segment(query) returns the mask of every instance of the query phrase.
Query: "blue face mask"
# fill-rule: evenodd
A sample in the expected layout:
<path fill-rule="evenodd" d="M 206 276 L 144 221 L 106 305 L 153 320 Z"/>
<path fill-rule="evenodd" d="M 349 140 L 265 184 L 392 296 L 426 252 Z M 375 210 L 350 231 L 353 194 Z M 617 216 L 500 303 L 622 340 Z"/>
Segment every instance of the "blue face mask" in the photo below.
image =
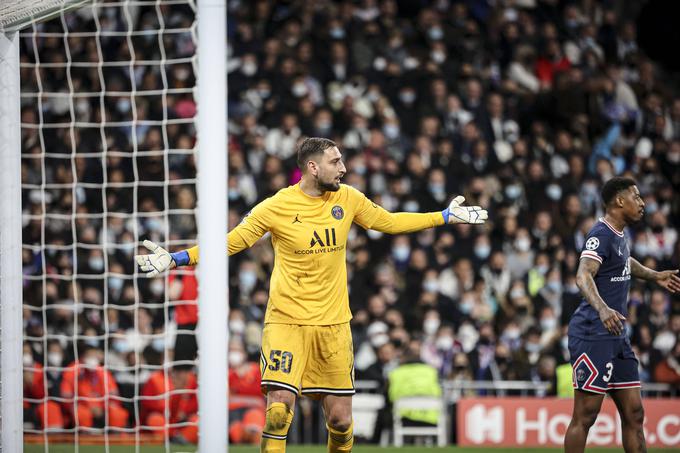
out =
<path fill-rule="evenodd" d="M 409 259 L 410 253 L 410 248 L 407 246 L 398 246 L 393 249 L 392 255 L 397 262 L 404 262 Z"/>
<path fill-rule="evenodd" d="M 491 247 L 488 245 L 478 245 L 480 246 L 475 247 L 474 252 L 476 256 L 480 259 L 485 259 L 490 255 Z"/>
<path fill-rule="evenodd" d="M 253 288 L 257 282 L 257 276 L 255 272 L 251 271 L 243 271 L 239 273 L 239 282 L 242 287 L 247 291 Z"/>

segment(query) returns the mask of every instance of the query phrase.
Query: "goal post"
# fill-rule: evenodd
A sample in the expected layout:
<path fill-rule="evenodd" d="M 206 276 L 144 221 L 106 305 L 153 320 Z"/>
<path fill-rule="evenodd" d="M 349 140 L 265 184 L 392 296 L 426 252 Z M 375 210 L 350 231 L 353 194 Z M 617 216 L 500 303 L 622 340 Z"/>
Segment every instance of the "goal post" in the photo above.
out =
<path fill-rule="evenodd" d="M 227 438 L 225 434 L 228 425 L 227 414 L 227 347 L 228 335 L 226 327 L 228 312 L 227 283 L 228 269 L 225 249 L 227 228 L 227 150 L 226 127 L 227 122 L 226 89 L 226 0 L 198 0 L 199 63 L 198 74 L 198 144 L 200 151 L 198 157 L 198 232 L 201 264 L 199 268 L 199 317 L 200 323 L 198 335 L 199 367 L 199 393 L 199 403 L 202 421 L 199 425 L 199 450 L 203 453 L 227 451 Z"/>
<path fill-rule="evenodd" d="M 0 10 L 0 257 L 0 416 L 0 452 L 22 452 L 25 431 L 51 444 L 51 434 L 72 436 L 78 452 L 79 435 L 98 436 L 107 448 L 122 437 L 134 443 L 138 452 L 152 426 L 143 421 L 142 374 L 161 371 L 167 383 L 174 365 L 198 364 L 199 448 L 201 452 L 227 452 L 227 420 L 228 264 L 226 250 L 227 214 L 226 0 L 6 0 Z M 82 425 L 73 413 L 71 426 L 24 428 L 23 405 L 73 404 L 93 398 L 50 396 L 45 383 L 45 396 L 24 398 L 22 373 L 64 372 L 70 363 L 48 364 L 48 346 L 61 341 L 74 364 L 79 360 L 80 346 L 92 341 L 101 351 L 103 372 L 122 371 L 131 377 L 132 394 L 104 398 L 104 427 Z M 111 257 L 137 250 L 144 239 L 151 239 L 173 250 L 199 243 L 201 264 L 198 273 L 198 325 L 195 330 L 178 329 L 171 310 L 185 301 L 168 300 L 170 278 L 164 275 L 161 295 L 152 300 L 144 299 L 153 284 L 137 271 L 111 267 Z M 139 346 L 133 344 L 134 364 L 114 363 L 115 346 L 126 334 L 112 327 L 114 313 L 126 314 L 134 325 L 135 339 L 150 348 L 159 340 L 165 364 L 145 364 Z M 165 425 L 162 443 L 169 452 L 172 432 L 197 425 L 195 420 L 170 420 L 170 399 L 190 392 L 181 389 L 163 391 Z M 179 334 L 197 337 L 198 359 L 168 358 L 169 340 Z M 56 312 L 72 312 L 72 333 L 62 333 L 49 325 Z M 132 182 L 109 174 L 108 159 L 129 163 Z M 47 288 L 53 282 L 69 286 L 69 300 L 48 301 Z M 101 316 L 101 331 L 93 333 L 78 323 L 87 311 Z M 144 178 L 144 158 L 161 159 L 160 179 Z M 25 342 L 40 343 L 42 362 L 26 365 Z M 128 407 L 128 425 L 109 425 L 116 414 L 108 412 L 112 404 Z M 142 310 L 157 312 L 153 332 L 139 332 Z M 195 155 L 195 172 L 178 176 L 170 167 Z M 132 200 L 126 210 L 109 209 L 109 196 L 115 192 Z M 142 192 L 160 192 L 159 211 L 143 206 Z M 65 224 L 64 242 L 52 242 L 46 231 L 58 224 Z M 24 332 L 26 315 L 45 328 L 40 336 Z M 196 193 L 193 206 L 175 201 L 175 196 L 185 188 Z M 170 229 L 173 224 L 189 225 L 196 220 L 191 237 L 179 236 Z M 39 241 L 27 242 L 23 235 L 33 222 L 39 222 Z M 27 162 L 36 162 L 37 174 L 31 181 L 21 181 Z M 100 180 L 82 172 L 82 164 L 101 167 Z M 145 148 L 142 143 L 147 131 L 157 131 L 155 147 Z M 83 270 L 88 257 L 100 257 L 99 271 Z M 97 211 L 82 210 L 84 198 L 99 198 Z M 108 60 L 105 54 L 116 40 L 125 51 Z M 85 292 L 94 285 L 102 289 L 102 300 L 92 301 Z M 63 53 L 57 58 L 41 54 L 44 42 Z M 187 8 L 191 20 L 176 19 L 172 8 Z M 58 256 L 72 261 L 71 269 L 54 268 Z M 173 140 L 169 134 L 181 127 L 190 140 Z M 80 229 L 94 227 L 97 237 L 82 239 Z M 129 142 L 126 149 L 110 137 L 123 133 Z M 27 285 L 42 289 L 41 295 L 23 296 Z M 82 14 L 86 29 L 73 29 L 77 22 L 71 14 Z M 35 197 L 35 211 L 22 204 L 22 197 Z M 33 274 L 26 274 L 26 255 L 34 257 Z M 32 135 L 31 150 L 21 149 L 25 134 Z M 124 289 L 133 290 L 133 302 L 122 302 Z M 89 77 L 90 84 L 76 83 L 75 73 Z M 121 224 L 133 239 L 121 243 Z M 66 194 L 55 211 L 50 210 L 59 194 Z M 177 55 L 166 53 L 167 47 L 182 48 Z M 85 135 L 93 147 L 78 146 Z M 136 52 L 155 45 L 155 53 Z M 56 145 L 50 140 L 58 136 L 64 140 Z M 187 271 L 177 270 L 175 276 L 187 275 Z M 155 74 L 156 86 L 147 76 Z M 25 58 L 22 48 L 33 55 Z"/>
<path fill-rule="evenodd" d="M 0 451 L 11 452 L 23 452 L 23 425 L 22 344 L 22 278 L 21 255 L 22 236 L 21 223 L 21 170 L 19 56 L 19 34 L 16 32 L 0 33 L 0 309 L 0 356 L 1 415 L 0 422 L 1 431 L 0 444 Z"/>

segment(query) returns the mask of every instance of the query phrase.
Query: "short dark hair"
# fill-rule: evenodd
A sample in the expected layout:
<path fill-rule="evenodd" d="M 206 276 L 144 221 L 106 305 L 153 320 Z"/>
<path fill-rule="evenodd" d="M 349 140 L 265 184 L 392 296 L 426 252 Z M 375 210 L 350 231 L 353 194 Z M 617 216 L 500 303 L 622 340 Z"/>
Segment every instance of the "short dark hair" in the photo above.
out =
<path fill-rule="evenodd" d="M 316 137 L 311 137 L 303 140 L 298 149 L 297 158 L 297 163 L 300 170 L 304 171 L 307 163 L 312 155 L 321 154 L 327 149 L 337 146 L 335 142 L 326 138 Z"/>
<path fill-rule="evenodd" d="M 632 178 L 622 177 L 614 177 L 606 182 L 603 187 L 601 191 L 601 196 L 603 203 L 605 207 L 609 205 L 620 192 L 625 190 L 632 186 L 636 185 L 636 183 Z"/>

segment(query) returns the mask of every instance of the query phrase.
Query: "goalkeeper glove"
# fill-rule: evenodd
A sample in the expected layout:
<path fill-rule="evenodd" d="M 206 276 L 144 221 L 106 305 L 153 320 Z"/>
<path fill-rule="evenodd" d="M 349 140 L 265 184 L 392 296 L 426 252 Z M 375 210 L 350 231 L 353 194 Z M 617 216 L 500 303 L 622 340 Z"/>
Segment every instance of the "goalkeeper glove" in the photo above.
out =
<path fill-rule="evenodd" d="M 183 251 L 174 253 L 170 253 L 162 247 L 149 240 L 144 240 L 143 245 L 154 254 L 146 255 L 136 255 L 135 259 L 142 272 L 147 272 L 146 277 L 154 277 L 167 270 L 182 265 L 188 264 L 189 260 L 188 251 Z"/>
<path fill-rule="evenodd" d="M 478 206 L 460 206 L 466 199 L 462 196 L 456 196 L 451 202 L 448 208 L 444 209 L 442 213 L 445 223 L 453 223 L 483 224 L 488 217 L 488 211 Z"/>

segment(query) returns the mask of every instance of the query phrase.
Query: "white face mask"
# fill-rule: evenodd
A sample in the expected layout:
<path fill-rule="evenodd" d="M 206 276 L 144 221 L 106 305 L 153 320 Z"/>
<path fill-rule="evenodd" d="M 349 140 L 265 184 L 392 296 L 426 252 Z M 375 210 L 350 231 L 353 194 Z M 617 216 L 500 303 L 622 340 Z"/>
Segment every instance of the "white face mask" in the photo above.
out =
<path fill-rule="evenodd" d="M 233 367 L 239 366 L 245 362 L 245 357 L 246 359 L 244 352 L 240 351 L 230 351 L 228 355 L 228 361 L 230 366 Z"/>
<path fill-rule="evenodd" d="M 23 355 L 23 366 L 28 367 L 32 366 L 33 364 L 33 358 L 31 354 L 29 353 Z"/>
<path fill-rule="evenodd" d="M 424 321 L 423 328 L 424 332 L 428 335 L 433 335 L 438 329 L 440 325 L 440 320 L 436 318 L 429 318 Z"/>
<path fill-rule="evenodd" d="M 47 357 L 49 365 L 52 366 L 61 366 L 63 360 L 63 356 L 61 353 L 57 352 L 50 352 Z"/>
<path fill-rule="evenodd" d="M 90 356 L 89 356 L 84 360 L 84 364 L 88 367 L 92 368 L 96 368 L 99 364 L 99 360 L 96 356 L 92 355 Z"/>
<path fill-rule="evenodd" d="M 246 325 L 244 321 L 239 319 L 234 319 L 229 322 L 229 329 L 231 333 L 240 334 L 242 334 L 245 330 Z"/>
<path fill-rule="evenodd" d="M 441 336 L 443 337 L 439 337 L 436 341 L 436 345 L 437 349 L 444 351 L 446 351 L 451 350 L 454 344 L 454 340 L 452 337 L 448 336 Z"/>

